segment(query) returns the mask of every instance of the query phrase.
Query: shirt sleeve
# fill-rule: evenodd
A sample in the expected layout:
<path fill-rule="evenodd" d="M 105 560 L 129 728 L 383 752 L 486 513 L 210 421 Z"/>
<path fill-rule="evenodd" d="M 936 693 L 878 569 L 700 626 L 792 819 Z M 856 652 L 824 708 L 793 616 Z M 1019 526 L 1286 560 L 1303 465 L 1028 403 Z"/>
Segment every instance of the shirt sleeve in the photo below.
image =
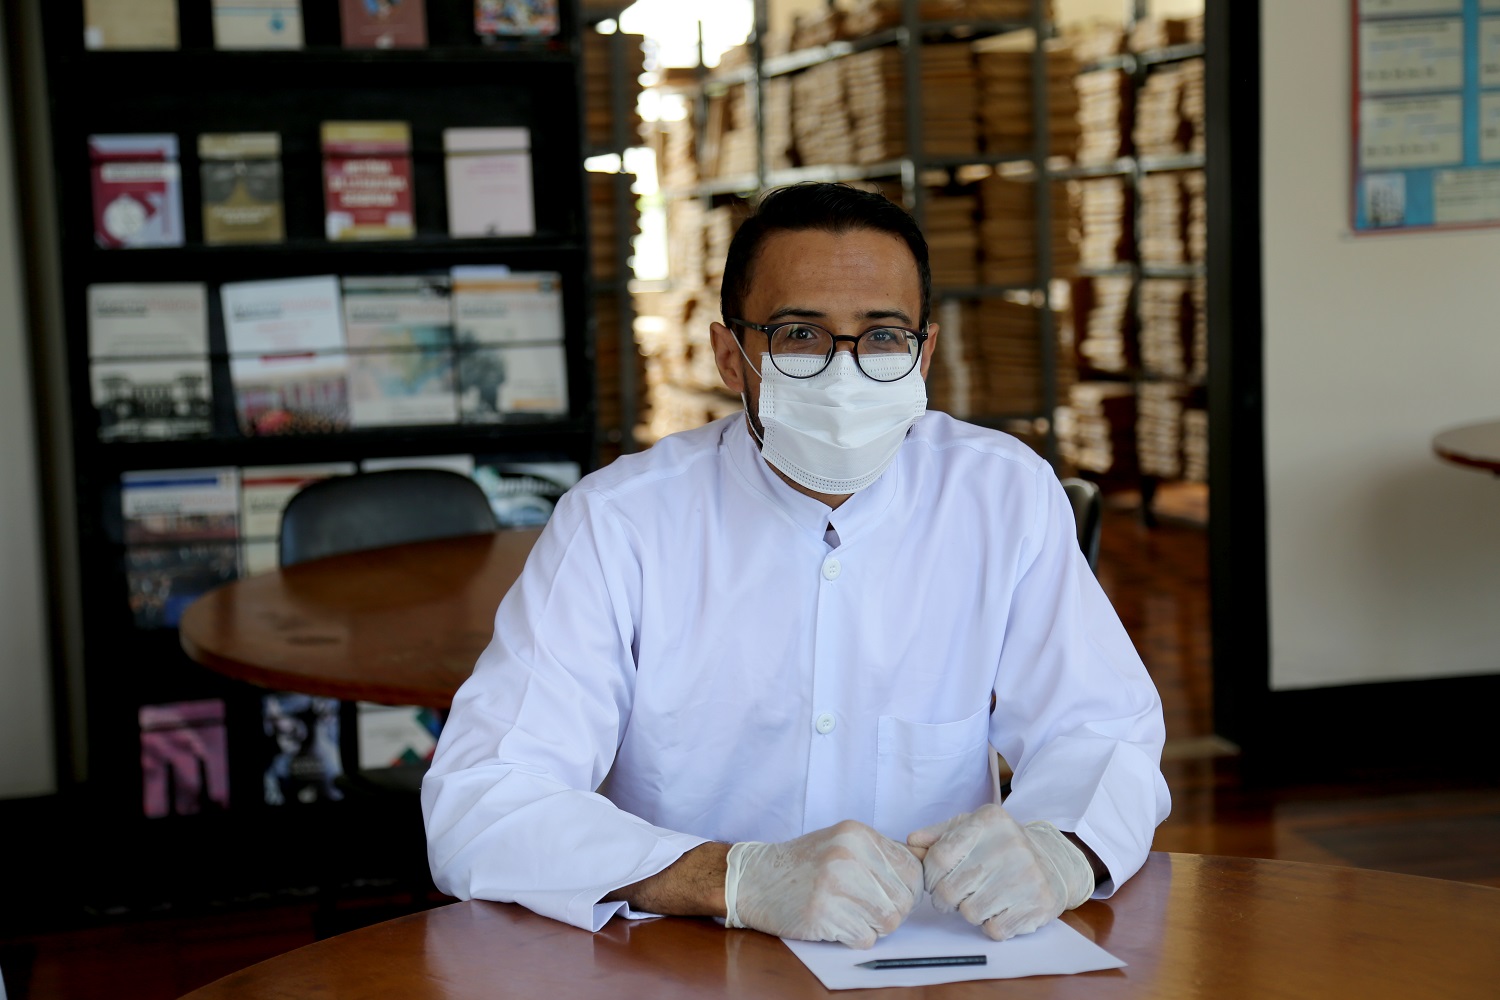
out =
<path fill-rule="evenodd" d="M 1159 766 L 1165 735 L 1160 697 L 1137 652 L 1079 549 L 1071 506 L 1051 469 L 1043 465 L 1037 472 L 1035 519 L 1025 542 L 995 686 L 996 708 L 991 718 L 991 742 L 1014 769 L 1006 810 L 1021 822 L 1043 819 L 1075 834 L 1097 854 L 1111 875 L 1093 894 L 1104 899 L 1144 864 L 1156 828 L 1170 811 L 1170 796 Z"/>
<path fill-rule="evenodd" d="M 420 795 L 436 887 L 453 896 L 520 903 L 535 912 L 595 931 L 619 911 L 633 917 L 624 903 L 599 903 L 606 893 L 658 873 L 705 839 L 660 828 L 621 810 L 596 791 L 612 764 L 631 705 L 634 681 L 634 623 L 640 599 L 639 557 L 622 526 L 610 520 L 602 502 L 572 493 L 563 498 L 497 613 L 494 637 L 456 697 Z"/>

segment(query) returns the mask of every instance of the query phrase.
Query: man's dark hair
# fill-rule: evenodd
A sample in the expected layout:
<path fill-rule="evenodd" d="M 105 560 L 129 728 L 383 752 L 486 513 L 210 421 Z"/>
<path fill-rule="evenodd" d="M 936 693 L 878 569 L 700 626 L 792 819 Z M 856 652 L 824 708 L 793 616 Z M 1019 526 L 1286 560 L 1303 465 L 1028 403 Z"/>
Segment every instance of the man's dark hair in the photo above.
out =
<path fill-rule="evenodd" d="M 915 260 L 921 288 L 921 308 L 919 329 L 925 329 L 930 316 L 931 276 L 927 243 L 913 217 L 900 206 L 881 195 L 834 183 L 803 183 L 771 190 L 762 196 L 751 215 L 744 220 L 732 240 L 727 254 L 721 289 L 721 310 L 727 326 L 730 320 L 746 318 L 740 313 L 750 286 L 755 260 L 766 238 L 774 232 L 820 230 L 836 234 L 859 230 L 869 230 L 888 234 L 904 240 Z"/>

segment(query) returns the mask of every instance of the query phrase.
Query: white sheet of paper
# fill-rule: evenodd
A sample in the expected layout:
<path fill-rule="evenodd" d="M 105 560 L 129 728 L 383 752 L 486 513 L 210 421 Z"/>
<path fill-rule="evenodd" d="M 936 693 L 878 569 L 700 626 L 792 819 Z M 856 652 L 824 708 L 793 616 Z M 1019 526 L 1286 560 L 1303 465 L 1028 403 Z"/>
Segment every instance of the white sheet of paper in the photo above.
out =
<path fill-rule="evenodd" d="M 953 982 L 1068 974 L 1125 967 L 1126 963 L 1100 948 L 1067 924 L 1057 919 L 1033 933 L 1001 942 L 992 941 L 957 913 L 939 914 L 925 897 L 899 930 L 879 940 L 870 950 L 856 950 L 839 943 L 782 940 L 828 990 L 936 985 Z M 876 970 L 859 968 L 858 963 L 879 959 L 984 954 L 988 964 Z"/>

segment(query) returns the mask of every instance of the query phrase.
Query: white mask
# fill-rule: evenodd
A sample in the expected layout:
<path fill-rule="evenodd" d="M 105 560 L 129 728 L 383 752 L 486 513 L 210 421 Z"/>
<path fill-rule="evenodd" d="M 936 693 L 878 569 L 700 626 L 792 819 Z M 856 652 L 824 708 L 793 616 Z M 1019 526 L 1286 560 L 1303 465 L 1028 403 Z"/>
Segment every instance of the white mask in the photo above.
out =
<path fill-rule="evenodd" d="M 894 459 L 910 426 L 926 411 L 925 383 L 917 367 L 897 381 L 881 382 L 862 374 L 851 352 L 839 351 L 825 370 L 809 378 L 794 378 L 779 370 L 767 354 L 762 355 L 759 416 L 763 430 L 762 457 L 796 483 L 822 494 L 845 495 L 862 490 L 878 479 Z M 823 358 L 779 358 L 782 367 L 815 370 Z M 904 366 L 911 362 L 906 357 L 864 358 L 862 364 L 877 371 L 881 365 Z"/>

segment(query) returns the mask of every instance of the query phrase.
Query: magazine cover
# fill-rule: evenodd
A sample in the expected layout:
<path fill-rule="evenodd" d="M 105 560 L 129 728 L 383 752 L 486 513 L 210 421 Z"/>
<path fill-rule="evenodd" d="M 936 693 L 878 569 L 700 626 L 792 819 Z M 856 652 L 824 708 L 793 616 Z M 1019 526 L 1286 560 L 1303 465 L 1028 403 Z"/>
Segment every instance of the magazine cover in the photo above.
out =
<path fill-rule="evenodd" d="M 139 135 L 91 135 L 89 141 L 96 243 L 106 248 L 182 246 L 184 239 L 183 216 L 177 136 L 170 134 L 147 134 Z"/>
<path fill-rule="evenodd" d="M 502 528 L 538 527 L 546 523 L 561 496 L 579 480 L 581 473 L 578 463 L 566 460 L 550 461 L 524 461 L 509 459 L 494 459 L 477 462 L 472 476 L 484 491 Z"/>
<path fill-rule="evenodd" d="M 326 237 L 331 240 L 409 239 L 415 235 L 409 125 L 405 122 L 352 122 L 324 121 L 321 136 L 324 161 Z"/>
<path fill-rule="evenodd" d="M 124 540 L 127 545 L 157 544 L 180 541 L 201 542 L 234 542 L 239 538 L 238 517 L 239 501 L 238 470 L 231 468 L 144 471 L 127 471 L 121 476 L 121 507 L 124 529 Z"/>
<path fill-rule="evenodd" d="M 150 284 L 93 284 L 87 290 L 89 355 L 91 359 L 206 358 L 208 351 L 207 290 L 203 283 L 154 283 Z"/>
<path fill-rule="evenodd" d="M 94 362 L 90 367 L 92 398 L 98 420 L 98 436 L 102 441 L 134 441 L 180 439 L 205 436 L 212 431 L 211 377 L 208 358 L 203 357 L 178 360 L 108 361 Z"/>
<path fill-rule="evenodd" d="M 143 813 L 147 818 L 204 813 L 229 807 L 228 759 L 224 701 L 215 699 L 141 706 L 138 712 L 143 793 Z"/>
<path fill-rule="evenodd" d="M 535 225 L 529 128 L 451 128 L 444 130 L 443 136 L 450 235 L 462 237 L 528 236 L 535 233 Z"/>
<path fill-rule="evenodd" d="M 177 0 L 84 0 L 84 47 L 89 50 L 174 50 L 180 48 Z"/>
<path fill-rule="evenodd" d="M 424 48 L 427 44 L 426 18 L 423 0 L 340 0 L 342 43 L 345 48 Z"/>
<path fill-rule="evenodd" d="M 344 795 L 335 783 L 342 771 L 339 753 L 339 704 L 338 700 L 297 693 L 272 693 L 262 698 L 262 716 L 267 765 L 263 773 L 263 797 L 266 804 L 278 806 L 340 800 Z"/>
<path fill-rule="evenodd" d="M 440 715 L 436 710 L 422 707 L 390 706 L 360 702 L 357 707 L 358 731 L 358 759 L 360 769 L 370 769 L 419 766 L 430 762 L 442 727 Z"/>
<path fill-rule="evenodd" d="M 212 0 L 213 27 L 215 47 L 219 49 L 301 49 L 304 45 L 301 0 Z"/>
<path fill-rule="evenodd" d="M 558 0 L 476 0 L 475 13 L 475 29 L 477 34 L 483 37 L 508 36 L 555 36 L 559 30 Z"/>
<path fill-rule="evenodd" d="M 513 272 L 504 267 L 460 266 L 451 269 L 454 320 L 458 344 L 466 348 L 510 344 L 555 344 L 563 341 L 564 325 L 560 274 L 553 272 Z"/>
<path fill-rule="evenodd" d="M 503 421 L 512 416 L 565 416 L 568 412 L 566 357 L 561 344 L 548 345 L 515 345 L 504 347 L 460 346 L 459 362 L 461 419 L 465 422 L 483 423 Z"/>
<path fill-rule="evenodd" d="M 268 243 L 281 242 L 285 239 L 279 133 L 216 133 L 200 135 L 198 141 L 203 209 L 204 242 L 210 244 Z"/>
<path fill-rule="evenodd" d="M 448 276 L 444 275 L 416 275 L 343 279 L 346 340 L 350 349 L 351 423 L 354 427 L 457 422 L 458 409 L 454 375 L 453 332 Z"/>

